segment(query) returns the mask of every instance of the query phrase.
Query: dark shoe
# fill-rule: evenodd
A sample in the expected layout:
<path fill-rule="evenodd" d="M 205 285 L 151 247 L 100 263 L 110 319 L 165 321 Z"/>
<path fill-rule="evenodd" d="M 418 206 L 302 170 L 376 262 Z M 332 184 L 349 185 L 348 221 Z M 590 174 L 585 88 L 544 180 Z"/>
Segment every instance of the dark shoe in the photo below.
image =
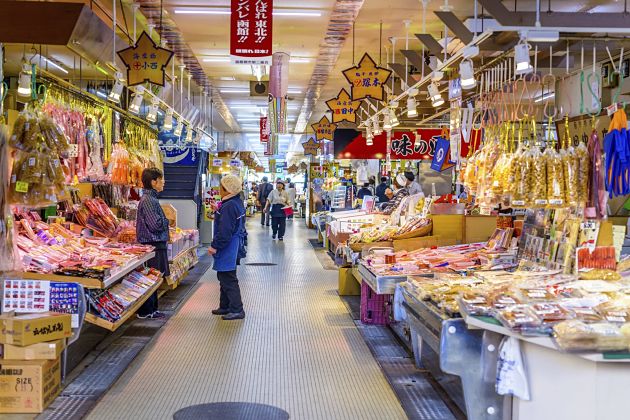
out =
<path fill-rule="evenodd" d="M 283 241 L 283 238 L 281 237 L 280 236 L 279 241 Z"/>
<path fill-rule="evenodd" d="M 163 313 L 158 311 L 156 311 L 148 317 L 152 318 L 150 319 L 165 319 L 166 317 L 167 316 Z"/>
<path fill-rule="evenodd" d="M 274 239 L 276 239 L 276 235 L 274 233 L 272 236 L 272 239 L 276 240 Z"/>
<path fill-rule="evenodd" d="M 219 309 L 212 310 L 211 313 L 214 315 L 225 315 L 229 314 L 229 310 L 227 309 L 223 309 L 219 308 Z"/>
<path fill-rule="evenodd" d="M 230 313 L 222 317 L 223 320 L 235 320 L 244 319 L 245 317 L 245 313 L 246 312 L 242 311 L 239 313 Z"/>

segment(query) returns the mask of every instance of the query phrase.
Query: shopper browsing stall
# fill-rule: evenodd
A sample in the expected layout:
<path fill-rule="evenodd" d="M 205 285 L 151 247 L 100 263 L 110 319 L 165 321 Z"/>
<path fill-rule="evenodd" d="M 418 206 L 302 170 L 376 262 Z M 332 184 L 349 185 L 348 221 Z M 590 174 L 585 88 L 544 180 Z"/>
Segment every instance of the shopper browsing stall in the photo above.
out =
<path fill-rule="evenodd" d="M 398 189 L 396 190 L 391 199 L 391 200 L 386 203 L 382 210 L 384 214 L 391 214 L 401 203 L 404 198 L 410 195 L 407 186 L 408 179 L 402 174 L 398 174 L 395 179 L 395 184 Z"/>
<path fill-rule="evenodd" d="M 148 261 L 147 265 L 160 271 L 165 278 L 170 275 L 167 246 L 169 238 L 169 223 L 159 202 L 158 195 L 164 188 L 165 183 L 162 171 L 156 168 L 143 169 L 142 182 L 144 187 L 143 194 L 138 205 L 136 225 L 136 235 L 139 243 L 155 246 L 155 257 Z M 139 318 L 163 318 L 164 314 L 158 312 L 158 297 L 156 290 L 140 308 L 137 314 Z"/>
<path fill-rule="evenodd" d="M 279 179 L 276 182 L 276 189 L 271 192 L 267 201 L 266 210 L 269 211 L 272 221 L 273 240 L 277 236 L 280 241 L 282 241 L 285 233 L 286 225 L 286 216 L 284 210 L 285 207 L 289 206 L 289 196 L 285 189 L 285 182 Z"/>
<path fill-rule="evenodd" d="M 387 184 L 388 178 L 384 176 L 382 177 L 381 178 L 381 182 L 376 188 L 376 194 L 379 203 L 385 203 L 389 201 L 390 199 L 386 194 L 386 192 L 389 188 Z"/>
<path fill-rule="evenodd" d="M 421 194 L 424 198 L 424 194 L 422 188 L 419 183 L 415 180 L 415 176 L 412 172 L 408 171 L 404 173 L 404 175 L 407 180 L 406 186 L 409 193 L 409 195 L 416 195 Z"/>
<path fill-rule="evenodd" d="M 238 197 L 243 187 L 240 178 L 233 175 L 225 175 L 220 182 L 220 195 L 222 199 L 221 206 L 215 215 L 214 226 L 214 238 L 208 251 L 209 254 L 214 256 L 213 270 L 217 271 L 217 275 L 220 285 L 220 305 L 218 309 L 211 311 L 215 315 L 223 315 L 222 320 L 236 320 L 245 318 L 237 274 L 237 264 L 245 236 L 245 210 L 242 200 Z"/>
<path fill-rule="evenodd" d="M 270 194 L 274 187 L 268 182 L 268 177 L 262 177 L 262 183 L 258 189 L 258 202 L 262 210 L 261 219 L 261 225 L 269 226 L 270 221 L 269 220 L 269 215 L 265 210 L 267 206 L 267 201 Z"/>
<path fill-rule="evenodd" d="M 373 194 L 370 188 L 369 187 L 369 183 L 364 183 L 362 188 L 358 191 L 357 196 L 358 199 L 362 200 L 367 196 L 372 196 Z"/>

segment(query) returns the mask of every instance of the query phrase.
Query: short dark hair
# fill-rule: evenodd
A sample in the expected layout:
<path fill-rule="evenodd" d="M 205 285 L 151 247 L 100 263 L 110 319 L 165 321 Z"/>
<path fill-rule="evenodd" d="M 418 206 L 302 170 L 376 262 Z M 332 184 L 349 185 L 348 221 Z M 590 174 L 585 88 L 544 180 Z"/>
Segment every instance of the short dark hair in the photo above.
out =
<path fill-rule="evenodd" d="M 382 176 L 384 177 L 381 177 L 381 182 L 383 183 L 387 182 L 388 178 L 386 176 Z"/>
<path fill-rule="evenodd" d="M 364 183 L 363 186 L 365 188 L 369 187 L 370 184 L 368 183 Z"/>
<path fill-rule="evenodd" d="M 415 175 L 410 171 L 406 171 L 404 174 L 405 177 L 410 181 L 414 181 L 415 179 Z"/>
<path fill-rule="evenodd" d="M 154 168 L 147 168 L 143 170 L 142 177 L 142 183 L 145 189 L 153 189 L 152 181 L 157 180 L 163 178 L 163 173 L 160 169 L 152 167 Z"/>

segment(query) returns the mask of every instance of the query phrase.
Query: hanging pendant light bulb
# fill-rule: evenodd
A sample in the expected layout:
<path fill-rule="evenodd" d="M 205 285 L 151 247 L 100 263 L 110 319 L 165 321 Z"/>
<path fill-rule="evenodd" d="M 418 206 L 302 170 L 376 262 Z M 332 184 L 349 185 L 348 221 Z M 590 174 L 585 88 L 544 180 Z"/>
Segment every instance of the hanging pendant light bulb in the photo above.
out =
<path fill-rule="evenodd" d="M 384 114 L 383 125 L 383 129 L 386 131 L 391 131 L 392 127 L 390 120 L 390 114 L 389 112 L 385 112 Z"/>
<path fill-rule="evenodd" d="M 474 69 L 473 62 L 469 59 L 463 59 L 460 64 L 460 70 L 461 88 L 466 90 L 473 89 L 476 85 L 476 80 L 474 76 Z"/>
<path fill-rule="evenodd" d="M 153 99 L 152 97 L 151 106 L 150 104 L 149 110 L 146 116 L 147 121 L 154 123 L 157 121 L 157 117 L 159 106 L 159 99 L 155 97 Z"/>
<path fill-rule="evenodd" d="M 178 123 L 174 130 L 173 135 L 176 137 L 180 137 L 182 133 L 183 126 L 183 122 L 179 124 Z"/>
<path fill-rule="evenodd" d="M 410 95 L 408 99 L 407 100 L 407 117 L 412 118 L 416 117 L 418 115 L 417 108 L 417 103 L 415 97 L 414 97 Z"/>
<path fill-rule="evenodd" d="M 113 87 L 108 96 L 108 100 L 115 103 L 120 103 L 121 96 L 123 91 L 123 84 L 122 82 L 123 76 L 121 72 L 116 72 L 115 77 L 115 82 Z"/>
<path fill-rule="evenodd" d="M 173 127 L 173 109 L 168 109 L 164 119 L 163 128 L 164 131 L 170 131 Z"/>
<path fill-rule="evenodd" d="M 521 75 L 530 73 L 534 70 L 530 62 L 529 49 L 530 51 L 531 47 L 522 37 L 518 44 L 514 47 L 515 57 L 515 75 Z"/>
<path fill-rule="evenodd" d="M 396 115 L 395 109 L 394 108 L 390 108 L 389 112 L 390 118 L 389 117 L 391 127 L 393 128 L 399 125 L 400 125 L 400 123 Z"/>
<path fill-rule="evenodd" d="M 428 87 L 429 98 L 432 103 L 432 107 L 436 107 L 440 106 L 445 103 L 439 91 L 439 89 L 436 83 L 431 83 Z"/>
<path fill-rule="evenodd" d="M 132 101 L 132 102 L 129 106 L 129 112 L 130 112 L 137 115 L 139 112 L 142 105 L 143 100 L 144 88 L 143 86 L 139 86 L 137 89 Z"/>
<path fill-rule="evenodd" d="M 377 116 L 375 116 L 372 121 L 373 124 L 372 129 L 372 134 L 374 135 L 378 135 L 382 134 L 382 131 L 380 127 L 379 121 L 379 117 Z"/>
<path fill-rule="evenodd" d="M 32 68 L 28 63 L 24 62 L 22 65 L 22 69 L 19 75 L 18 88 L 18 95 L 23 96 L 31 96 L 31 76 Z"/>

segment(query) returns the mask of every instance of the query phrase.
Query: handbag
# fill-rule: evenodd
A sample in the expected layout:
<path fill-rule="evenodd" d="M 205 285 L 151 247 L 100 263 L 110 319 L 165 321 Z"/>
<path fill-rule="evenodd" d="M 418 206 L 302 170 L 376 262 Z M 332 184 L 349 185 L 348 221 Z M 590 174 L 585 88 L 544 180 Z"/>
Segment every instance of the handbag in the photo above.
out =
<path fill-rule="evenodd" d="M 285 206 L 287 207 L 283 207 L 282 209 L 286 217 L 291 216 L 295 213 L 294 212 L 293 207 L 289 206 Z"/>

